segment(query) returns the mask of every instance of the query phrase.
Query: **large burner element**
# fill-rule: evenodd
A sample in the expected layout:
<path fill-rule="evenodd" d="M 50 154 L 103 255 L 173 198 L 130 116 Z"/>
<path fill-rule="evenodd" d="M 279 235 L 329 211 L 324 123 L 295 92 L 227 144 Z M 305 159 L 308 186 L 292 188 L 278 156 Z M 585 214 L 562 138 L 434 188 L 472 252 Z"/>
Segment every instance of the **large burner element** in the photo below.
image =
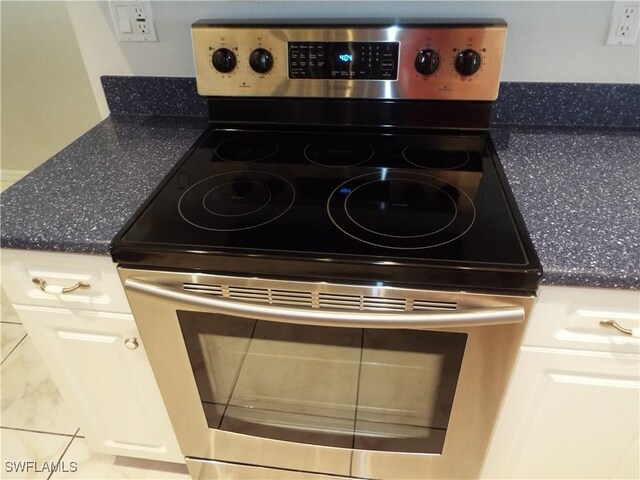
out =
<path fill-rule="evenodd" d="M 453 185 L 435 177 L 417 173 L 382 169 L 382 171 L 362 175 L 346 181 L 333 191 L 327 204 L 327 210 L 331 219 L 338 228 L 348 235 L 364 243 L 385 248 L 408 250 L 430 248 L 448 243 L 458 238 L 468 231 L 475 219 L 475 210 L 472 200 L 464 192 Z"/>
<path fill-rule="evenodd" d="M 220 144 L 215 150 L 216 155 L 223 160 L 228 161 L 232 161 L 249 162 L 263 160 L 272 156 L 278 151 L 278 144 L 274 141 L 269 139 L 264 136 L 246 136 L 242 135 L 227 140 Z"/>
<path fill-rule="evenodd" d="M 415 238 L 434 234 L 448 227 L 456 217 L 457 209 L 455 201 L 444 188 L 440 189 L 421 180 L 395 179 L 393 180 L 373 180 L 355 187 L 345 198 L 345 209 L 348 217 L 358 226 L 375 234 L 397 238 Z M 403 221 L 406 214 L 423 216 L 419 221 Z M 372 205 L 379 207 L 373 216 L 369 210 Z M 423 217 L 428 214 L 428 219 Z M 435 216 L 434 211 L 439 212 Z"/>
<path fill-rule="evenodd" d="M 178 208 L 181 217 L 190 224 L 203 229 L 215 231 L 239 231 L 257 227 L 273 221 L 283 215 L 291 206 L 295 198 L 295 191 L 290 182 L 277 175 L 265 172 L 249 171 L 237 171 L 211 176 L 191 186 L 180 198 Z"/>
<path fill-rule="evenodd" d="M 370 144 L 358 142 L 348 139 L 327 139 L 313 142 L 306 147 L 304 151 L 305 157 L 312 163 L 324 166 L 335 167 L 345 167 L 359 165 L 370 159 L 374 154 L 374 149 Z"/>

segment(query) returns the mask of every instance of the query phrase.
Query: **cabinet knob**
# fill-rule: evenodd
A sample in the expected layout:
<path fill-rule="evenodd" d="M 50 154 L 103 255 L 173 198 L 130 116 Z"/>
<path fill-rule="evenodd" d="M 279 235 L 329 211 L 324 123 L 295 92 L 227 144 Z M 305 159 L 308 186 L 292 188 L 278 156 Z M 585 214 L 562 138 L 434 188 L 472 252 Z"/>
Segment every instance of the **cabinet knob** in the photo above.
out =
<path fill-rule="evenodd" d="M 54 285 L 49 285 L 45 280 L 41 278 L 36 277 L 32 278 L 32 282 L 38 286 L 43 292 L 53 294 L 64 294 L 69 293 L 81 288 L 90 288 L 90 284 L 83 281 L 79 281 L 75 284 L 69 287 L 65 287 Z"/>
<path fill-rule="evenodd" d="M 599 321 L 600 325 L 613 327 L 622 333 L 632 336 L 636 338 L 640 338 L 640 328 L 633 328 L 631 329 L 625 328 L 620 325 L 615 321 L 611 320 L 606 320 L 604 321 Z"/>
<path fill-rule="evenodd" d="M 128 349 L 133 350 L 137 349 L 139 345 L 138 341 L 136 337 L 132 337 L 127 339 L 123 342 Z"/>

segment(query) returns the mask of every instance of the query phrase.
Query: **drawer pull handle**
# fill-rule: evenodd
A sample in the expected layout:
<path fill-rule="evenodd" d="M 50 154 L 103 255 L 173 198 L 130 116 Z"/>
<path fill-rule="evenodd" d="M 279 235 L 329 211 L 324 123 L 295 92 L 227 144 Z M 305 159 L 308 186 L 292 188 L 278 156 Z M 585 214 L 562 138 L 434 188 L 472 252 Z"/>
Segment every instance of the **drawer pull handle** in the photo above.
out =
<path fill-rule="evenodd" d="M 137 349 L 139 345 L 138 341 L 136 337 L 131 337 L 133 338 L 129 338 L 124 341 L 125 345 L 128 349 L 133 350 Z"/>
<path fill-rule="evenodd" d="M 640 328 L 635 328 L 629 329 L 623 327 L 616 322 L 612 320 L 606 320 L 604 321 L 599 321 L 600 325 L 613 327 L 622 333 L 638 338 L 640 338 Z"/>
<path fill-rule="evenodd" d="M 43 292 L 53 294 L 64 294 L 69 293 L 81 288 L 90 288 L 90 284 L 81 280 L 74 285 L 69 287 L 65 287 L 53 285 L 49 285 L 44 279 L 35 277 L 37 278 L 32 278 L 33 283 L 37 285 Z"/>

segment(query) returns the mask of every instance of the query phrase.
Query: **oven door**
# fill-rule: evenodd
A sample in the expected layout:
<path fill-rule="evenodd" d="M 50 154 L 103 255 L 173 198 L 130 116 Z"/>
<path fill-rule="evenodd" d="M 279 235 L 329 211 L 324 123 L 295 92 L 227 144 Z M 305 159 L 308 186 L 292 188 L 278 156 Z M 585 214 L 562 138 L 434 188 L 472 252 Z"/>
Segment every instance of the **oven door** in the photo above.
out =
<path fill-rule="evenodd" d="M 179 442 L 194 478 L 228 478 L 229 472 L 251 473 L 251 469 L 277 469 L 274 478 L 299 478 L 306 474 L 325 474 L 369 478 L 470 478 L 478 475 L 520 340 L 532 297 L 498 296 L 321 283 L 287 282 L 250 278 L 120 269 L 126 292 Z"/>

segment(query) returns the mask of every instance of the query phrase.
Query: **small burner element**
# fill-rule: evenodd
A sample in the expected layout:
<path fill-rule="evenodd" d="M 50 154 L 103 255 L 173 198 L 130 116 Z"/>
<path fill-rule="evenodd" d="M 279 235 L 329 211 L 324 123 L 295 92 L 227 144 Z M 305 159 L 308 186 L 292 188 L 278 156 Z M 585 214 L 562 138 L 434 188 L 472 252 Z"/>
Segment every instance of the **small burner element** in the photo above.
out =
<path fill-rule="evenodd" d="M 239 178 L 239 179 L 215 187 L 206 194 L 203 199 L 203 205 L 206 210 L 216 215 L 231 217 L 237 216 L 248 215 L 262 209 L 268 204 L 271 199 L 271 194 L 270 190 L 260 183 Z"/>
<path fill-rule="evenodd" d="M 470 158 L 469 153 L 465 151 L 449 150 L 441 150 L 435 149 L 433 144 L 429 143 L 417 143 L 404 148 L 402 153 L 405 160 L 413 165 L 421 168 L 439 170 L 450 170 L 460 168 L 467 164 Z"/>
<path fill-rule="evenodd" d="M 278 144 L 265 136 L 239 136 L 229 139 L 218 145 L 215 151 L 216 156 L 226 161 L 252 162 L 262 160 L 272 156 L 278 151 Z"/>
<path fill-rule="evenodd" d="M 211 176 L 193 185 L 183 193 L 178 204 L 178 210 L 182 218 L 192 225 L 206 230 L 219 231 L 234 231 L 250 229 L 272 222 L 288 211 L 295 199 L 295 191 L 290 182 L 280 176 L 266 172 L 248 171 L 236 171 Z"/>
<path fill-rule="evenodd" d="M 327 211 L 334 224 L 346 234 L 364 243 L 385 248 L 404 250 L 431 248 L 448 243 L 465 234 L 471 227 L 475 219 L 475 208 L 470 197 L 457 187 L 438 178 L 418 173 L 399 170 L 385 170 L 378 172 L 365 174 L 346 181 L 333 191 L 327 203 Z"/>
<path fill-rule="evenodd" d="M 318 165 L 330 167 L 345 167 L 359 165 L 369 160 L 374 154 L 374 149 L 370 144 L 355 142 L 352 140 L 346 138 L 342 139 L 321 140 L 310 143 L 304 150 L 305 157 L 311 162 Z"/>

